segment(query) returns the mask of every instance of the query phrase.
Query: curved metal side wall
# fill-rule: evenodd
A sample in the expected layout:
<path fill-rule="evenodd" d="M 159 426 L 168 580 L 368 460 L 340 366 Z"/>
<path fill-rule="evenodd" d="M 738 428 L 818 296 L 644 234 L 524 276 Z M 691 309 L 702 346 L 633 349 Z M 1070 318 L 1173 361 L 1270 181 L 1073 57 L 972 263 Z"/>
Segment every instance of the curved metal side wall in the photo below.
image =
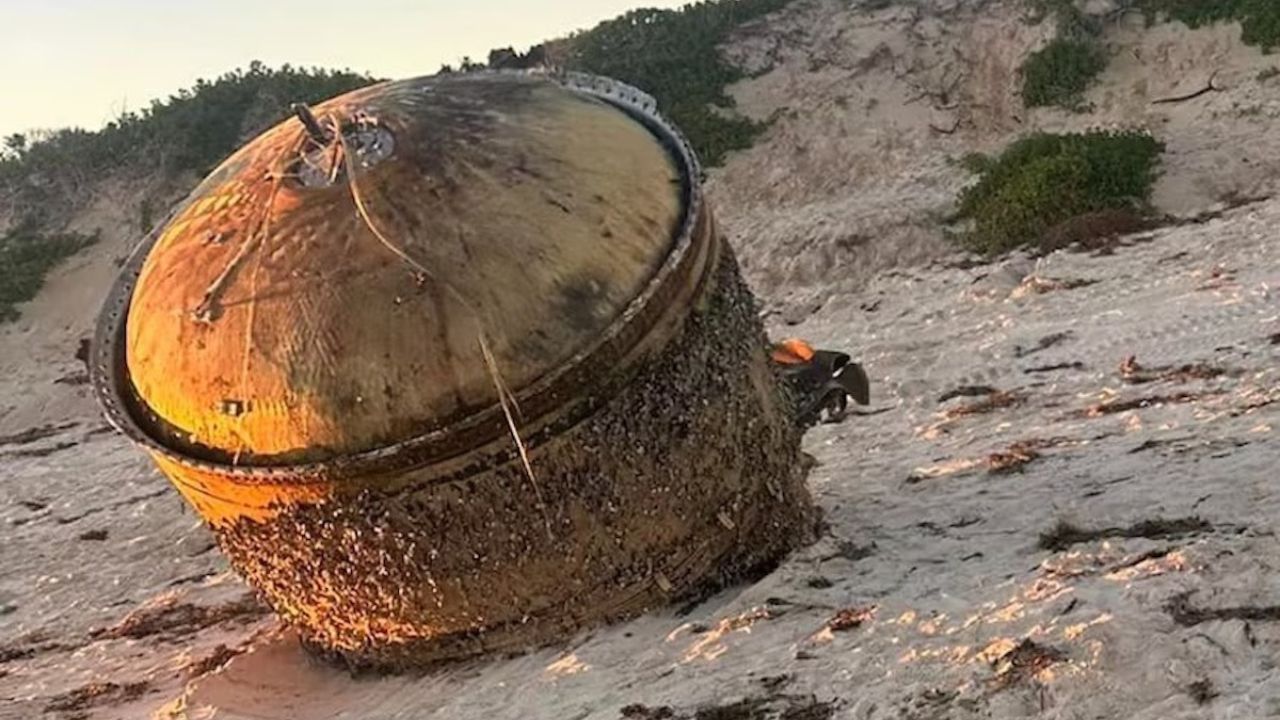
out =
<path fill-rule="evenodd" d="M 765 339 L 753 300 L 728 249 L 722 248 L 710 280 L 683 326 L 663 349 L 641 364 L 639 373 L 593 415 L 547 440 L 531 452 L 536 483 L 531 482 L 507 442 L 495 464 L 442 479 L 438 465 L 348 490 L 311 486 L 319 499 L 298 497 L 263 520 L 248 515 L 215 527 L 219 542 L 236 568 L 312 646 L 361 667 L 402 668 L 556 641 L 596 623 L 629 617 L 682 596 L 716 587 L 774 563 L 792 549 L 813 539 L 814 514 L 799 460 L 800 436 L 787 414 L 765 351 Z M 199 506 L 199 492 L 180 481 L 188 498 Z"/>

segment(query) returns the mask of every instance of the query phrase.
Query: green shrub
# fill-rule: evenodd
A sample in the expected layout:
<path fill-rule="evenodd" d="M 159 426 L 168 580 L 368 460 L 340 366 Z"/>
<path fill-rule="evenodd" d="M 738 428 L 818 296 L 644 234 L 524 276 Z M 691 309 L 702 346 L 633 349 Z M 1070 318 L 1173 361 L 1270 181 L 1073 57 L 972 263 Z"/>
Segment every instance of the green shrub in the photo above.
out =
<path fill-rule="evenodd" d="M 1108 64 L 1105 52 L 1091 39 L 1067 39 L 1060 36 L 1042 49 L 1031 54 L 1022 66 L 1023 88 L 1022 92 L 1024 103 L 1027 107 L 1038 107 L 1054 105 L 1075 109 L 1080 107 L 1082 94 Z"/>
<path fill-rule="evenodd" d="M 1180 21 L 1193 28 L 1220 22 L 1241 21 L 1244 43 L 1261 47 L 1265 53 L 1280 47 L 1280 3 L 1275 0 L 1139 0 L 1138 6 L 1145 11 L 1150 22 L 1162 17 Z"/>
<path fill-rule="evenodd" d="M 748 147 L 767 124 L 732 115 L 733 101 L 726 93 L 726 86 L 746 77 L 743 71 L 723 60 L 718 49 L 732 31 L 743 24 L 786 6 L 792 0 L 705 0 L 676 10 L 637 9 L 569 38 L 565 67 L 612 77 L 635 86 L 654 96 L 661 110 L 680 127 L 707 166 L 719 165 L 729 151 Z"/>
<path fill-rule="evenodd" d="M 1051 17 L 1057 25 L 1057 37 L 1066 39 L 1081 40 L 1096 38 L 1102 31 L 1101 23 L 1097 18 L 1086 15 L 1077 5 L 1076 0 L 1026 0 L 1026 8 L 1029 13 L 1028 21 L 1035 25 Z"/>
<path fill-rule="evenodd" d="M 1163 145 L 1145 132 L 1094 131 L 1076 134 L 1037 133 L 1018 140 L 997 157 L 980 160 L 970 157 L 965 164 L 979 173 L 979 181 L 961 192 L 956 218 L 972 222 L 962 239 L 968 247 L 990 255 L 1039 242 L 1046 229 L 1078 215 L 1113 208 L 1145 210 L 1156 175 L 1156 168 Z"/>
<path fill-rule="evenodd" d="M 46 274 L 63 260 L 96 240 L 96 237 L 70 233 L 51 235 L 39 234 L 33 221 L 25 221 L 0 237 L 0 322 L 12 321 L 20 317 L 15 305 L 33 299 L 43 284 Z"/>

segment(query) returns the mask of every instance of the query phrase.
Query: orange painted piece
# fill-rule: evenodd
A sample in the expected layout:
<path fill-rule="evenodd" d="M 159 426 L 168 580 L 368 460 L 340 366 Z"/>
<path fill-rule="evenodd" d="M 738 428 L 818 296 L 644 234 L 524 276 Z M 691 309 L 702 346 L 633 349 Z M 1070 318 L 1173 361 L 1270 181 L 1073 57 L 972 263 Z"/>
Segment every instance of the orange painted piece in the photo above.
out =
<path fill-rule="evenodd" d="M 207 523 L 215 527 L 241 519 L 263 522 L 275 516 L 277 509 L 303 503 L 318 503 L 332 498 L 336 494 L 337 484 L 327 481 L 301 483 L 291 480 L 278 483 L 262 482 L 237 482 L 218 472 L 203 471 L 190 465 L 174 461 L 154 451 L 151 455 L 159 470 L 168 478 L 183 497 Z"/>
<path fill-rule="evenodd" d="M 787 365 L 797 365 L 809 363 L 814 358 L 814 349 L 806 341 L 796 338 L 790 338 L 774 344 L 770 357 L 777 363 Z"/>

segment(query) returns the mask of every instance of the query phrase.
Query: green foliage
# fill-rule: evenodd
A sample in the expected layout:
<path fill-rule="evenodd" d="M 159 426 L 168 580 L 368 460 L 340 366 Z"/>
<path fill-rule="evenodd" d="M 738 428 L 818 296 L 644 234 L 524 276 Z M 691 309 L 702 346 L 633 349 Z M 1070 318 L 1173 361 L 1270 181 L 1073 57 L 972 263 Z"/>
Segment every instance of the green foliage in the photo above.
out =
<path fill-rule="evenodd" d="M 44 235 L 37 232 L 35 222 L 27 220 L 0 237 L 0 323 L 11 321 L 20 317 L 15 305 L 33 299 L 43 284 L 46 274 L 64 259 L 95 241 L 97 237 L 69 233 L 53 235 Z"/>
<path fill-rule="evenodd" d="M 1024 61 L 1021 71 L 1023 83 L 1022 94 L 1026 107 L 1058 106 L 1077 111 L 1083 110 L 1082 95 L 1107 66 L 1107 57 L 1098 39 L 1102 30 L 1100 22 L 1081 11 L 1074 0 L 1027 0 L 1027 6 L 1031 14 L 1030 21 L 1038 24 L 1051 16 L 1056 26 L 1056 37 L 1045 47 L 1033 53 Z"/>
<path fill-rule="evenodd" d="M 675 10 L 643 9 L 633 11 L 569 38 L 565 67 L 607 76 L 627 82 L 655 96 L 661 110 L 676 123 L 687 136 L 704 163 L 710 166 L 719 165 L 729 151 L 748 147 L 766 125 L 732 114 L 733 101 L 725 92 L 726 86 L 745 77 L 744 72 L 722 59 L 717 48 L 736 27 L 786 6 L 791 0 L 707 0 Z"/>
<path fill-rule="evenodd" d="M 1073 109 L 1080 107 L 1082 94 L 1106 67 L 1107 59 L 1103 50 L 1092 40 L 1073 40 L 1057 38 L 1044 48 L 1030 55 L 1022 66 L 1024 104 L 1029 107 L 1037 107 L 1055 105 Z"/>
<path fill-rule="evenodd" d="M 1151 20 L 1161 16 L 1180 21 L 1193 28 L 1220 22 L 1240 21 L 1243 28 L 1242 38 L 1246 44 L 1260 46 L 1265 53 L 1280 48 L 1280 3 L 1275 0 L 1139 0 L 1138 4 Z"/>
<path fill-rule="evenodd" d="M 5 138 L 5 152 L 0 158 L 0 189 L 22 201 L 24 211 L 38 209 L 47 215 L 55 212 L 60 201 L 84 195 L 88 185 L 120 167 L 128 166 L 171 175 L 186 171 L 204 174 L 252 135 L 286 116 L 291 102 L 316 102 L 373 82 L 368 76 L 347 72 L 293 68 L 287 65 L 272 70 L 255 61 L 247 70 L 234 70 L 212 81 L 201 80 L 165 100 L 157 100 L 141 112 L 127 112 L 97 132 L 66 128 L 39 136 L 15 135 Z"/>
<path fill-rule="evenodd" d="M 970 152 L 961 157 L 958 162 L 959 167 L 963 168 L 974 174 L 983 175 L 990 170 L 995 165 L 995 160 L 989 156 L 978 152 Z"/>
<path fill-rule="evenodd" d="M 1100 22 L 1081 11 L 1074 0 L 1027 0 L 1026 4 L 1030 14 L 1029 22 L 1037 24 L 1051 17 L 1057 25 L 1057 37 L 1066 39 L 1085 40 L 1096 38 L 1102 31 Z"/>
<path fill-rule="evenodd" d="M 956 217 L 973 222 L 961 240 L 971 248 L 990 255 L 1037 242 L 1048 228 L 1082 214 L 1113 208 L 1146 209 L 1163 145 L 1145 132 L 1092 131 L 1087 133 L 1065 134 L 1036 133 L 1016 141 L 997 157 L 980 160 L 971 156 L 964 162 L 979 173 L 979 181 L 962 192 Z"/>
<path fill-rule="evenodd" d="M 1040 22 L 1051 16 L 1057 25 L 1057 37 L 1045 48 L 1030 55 L 1023 65 L 1023 99 L 1028 107 L 1056 105 L 1072 109 L 1081 109 L 1081 95 L 1106 67 L 1107 57 L 1097 39 L 1101 31 L 1098 19 L 1084 15 L 1074 0 L 1026 0 L 1031 22 Z M 1129 0 L 1130 6 L 1145 13 L 1150 23 L 1162 18 L 1180 21 L 1193 28 L 1219 22 L 1238 21 L 1242 24 L 1244 43 L 1261 47 L 1265 53 L 1280 47 L 1280 0 Z"/>

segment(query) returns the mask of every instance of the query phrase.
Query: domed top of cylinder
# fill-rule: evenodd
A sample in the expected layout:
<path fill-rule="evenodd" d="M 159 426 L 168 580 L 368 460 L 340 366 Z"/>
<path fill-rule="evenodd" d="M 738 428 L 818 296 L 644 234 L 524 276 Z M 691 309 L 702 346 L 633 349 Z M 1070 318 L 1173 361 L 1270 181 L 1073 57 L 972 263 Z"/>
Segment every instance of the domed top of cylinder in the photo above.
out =
<path fill-rule="evenodd" d="M 267 465 L 315 462 L 386 447 L 492 408 L 593 346 L 643 292 L 667 259 L 689 211 L 692 162 L 641 113 L 550 76 L 520 73 L 479 73 L 437 76 L 375 85 L 305 109 L 252 141 L 212 172 L 158 232 L 133 285 L 121 338 L 125 370 L 150 435 L 168 447 L 220 462 Z"/>

